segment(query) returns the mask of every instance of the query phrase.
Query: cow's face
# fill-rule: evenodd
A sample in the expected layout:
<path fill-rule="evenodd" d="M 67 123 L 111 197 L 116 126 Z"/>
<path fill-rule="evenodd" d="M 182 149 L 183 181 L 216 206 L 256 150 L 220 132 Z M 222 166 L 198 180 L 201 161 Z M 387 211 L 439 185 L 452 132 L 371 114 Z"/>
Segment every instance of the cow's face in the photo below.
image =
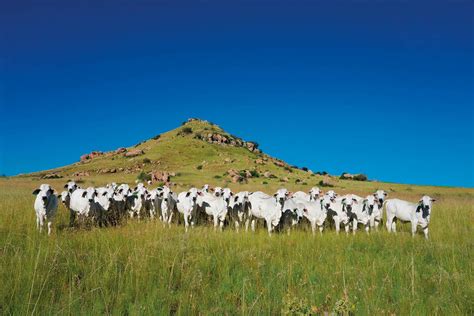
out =
<path fill-rule="evenodd" d="M 96 195 L 97 197 L 97 192 L 93 187 L 89 187 L 83 192 L 82 197 L 87 199 L 90 202 L 94 202 L 95 200 Z"/>
<path fill-rule="evenodd" d="M 62 203 L 65 204 L 66 204 L 68 199 L 69 199 L 70 196 L 69 193 L 70 195 L 69 191 L 65 191 L 61 192 L 60 198 Z"/>
<path fill-rule="evenodd" d="M 353 208 L 353 205 L 358 203 L 356 199 L 351 196 L 345 198 L 343 198 L 341 202 L 343 205 L 345 210 L 349 212 L 351 212 Z"/>
<path fill-rule="evenodd" d="M 436 200 L 426 195 L 420 199 L 417 209 L 417 212 L 421 211 L 422 213 L 422 217 L 424 218 L 428 218 L 426 217 L 430 216 L 432 205 L 432 203 Z"/>
<path fill-rule="evenodd" d="M 196 202 L 198 196 L 202 195 L 202 192 L 200 191 L 195 188 L 191 188 L 186 194 L 186 197 L 190 198 L 193 202 Z"/>
<path fill-rule="evenodd" d="M 324 210 L 327 211 L 330 209 L 332 201 L 331 197 L 325 194 L 321 200 L 321 205 Z"/>
<path fill-rule="evenodd" d="M 39 188 L 34 191 L 33 192 L 34 195 L 37 195 L 37 199 L 40 198 L 44 206 L 46 206 L 47 203 L 49 198 L 54 192 L 54 190 L 50 186 L 46 184 L 42 184 Z"/>
<path fill-rule="evenodd" d="M 163 201 L 168 202 L 171 198 L 172 193 L 173 193 L 169 187 L 168 186 L 164 186 L 162 190 L 162 197 Z"/>
<path fill-rule="evenodd" d="M 310 197 L 311 200 L 315 200 L 319 198 L 321 194 L 321 190 L 318 187 L 314 187 L 309 191 Z"/>
<path fill-rule="evenodd" d="M 76 183 L 73 181 L 69 181 L 69 183 L 68 181 L 64 187 L 69 193 L 71 193 L 75 191 L 78 187 Z"/>
<path fill-rule="evenodd" d="M 223 189 L 220 187 L 215 187 L 214 190 L 214 195 L 217 197 L 222 196 L 223 192 Z"/>
<path fill-rule="evenodd" d="M 206 184 L 202 187 L 202 191 L 208 193 L 209 191 L 209 186 L 210 185 Z"/>
<path fill-rule="evenodd" d="M 288 198 L 289 194 L 288 190 L 284 188 L 280 189 L 274 194 L 274 197 L 277 199 L 275 200 L 281 204 L 283 204 L 287 198 Z"/>
<path fill-rule="evenodd" d="M 228 188 L 226 188 L 222 190 L 222 196 L 227 204 L 229 204 L 230 200 L 233 196 L 233 195 L 232 191 Z"/>
<path fill-rule="evenodd" d="M 329 197 L 332 202 L 334 202 L 337 196 L 337 193 L 335 191 L 331 190 L 329 190 L 325 195 Z"/>
<path fill-rule="evenodd" d="M 374 193 L 373 197 L 374 196 L 380 208 L 383 206 L 383 203 L 388 194 L 383 190 L 378 190 Z"/>
<path fill-rule="evenodd" d="M 364 199 L 364 203 L 366 207 L 366 210 L 370 216 L 372 214 L 376 203 L 376 199 L 374 195 L 370 195 L 365 198 L 367 199 Z"/>

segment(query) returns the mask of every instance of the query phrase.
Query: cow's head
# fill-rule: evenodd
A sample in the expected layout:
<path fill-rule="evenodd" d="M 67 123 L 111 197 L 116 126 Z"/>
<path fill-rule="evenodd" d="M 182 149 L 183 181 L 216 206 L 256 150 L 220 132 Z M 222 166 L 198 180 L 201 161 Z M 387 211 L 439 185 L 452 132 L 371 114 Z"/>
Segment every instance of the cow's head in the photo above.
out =
<path fill-rule="evenodd" d="M 87 199 L 90 202 L 94 202 L 97 195 L 97 191 L 93 187 L 89 187 L 82 193 L 82 197 Z"/>
<path fill-rule="evenodd" d="M 322 209 L 327 212 L 330 208 L 333 201 L 330 196 L 326 194 L 327 195 L 324 195 L 320 201 Z"/>
<path fill-rule="evenodd" d="M 353 208 L 353 204 L 358 204 L 358 200 L 351 196 L 349 196 L 344 198 L 343 198 L 341 202 L 343 206 L 343 210 L 348 211 L 346 212 L 351 212 Z"/>
<path fill-rule="evenodd" d="M 310 198 L 310 200 L 317 200 L 319 198 L 321 194 L 321 190 L 317 187 L 312 187 L 314 188 L 311 188 L 309 192 Z"/>
<path fill-rule="evenodd" d="M 224 188 L 222 191 L 222 196 L 224 200 L 227 204 L 228 205 L 230 201 L 233 196 L 233 193 L 230 188 Z"/>
<path fill-rule="evenodd" d="M 186 193 L 186 197 L 190 198 L 193 202 L 195 202 L 197 201 L 197 197 L 202 195 L 202 192 L 200 191 L 196 188 L 192 188 Z"/>
<path fill-rule="evenodd" d="M 422 212 L 422 217 L 425 218 L 429 217 L 431 212 L 432 207 L 432 203 L 436 201 L 436 200 L 426 195 L 420 199 L 417 207 L 416 212 Z"/>
<path fill-rule="evenodd" d="M 377 202 L 376 199 L 374 195 L 368 195 L 363 201 L 364 205 L 363 212 L 366 211 L 370 215 L 372 215 L 374 208 Z"/>
<path fill-rule="evenodd" d="M 382 208 L 384 201 L 388 194 L 383 190 L 378 190 L 372 195 L 375 197 L 376 201 L 378 204 L 379 208 Z"/>
<path fill-rule="evenodd" d="M 202 187 L 201 191 L 204 192 L 208 193 L 210 189 L 210 188 L 209 184 L 206 184 Z"/>
<path fill-rule="evenodd" d="M 54 191 L 50 185 L 46 184 L 41 184 L 39 188 L 33 191 L 33 194 L 37 196 L 37 200 L 39 197 L 42 201 L 43 205 L 46 205 L 50 196 L 54 194 Z"/>
<path fill-rule="evenodd" d="M 283 188 L 282 188 L 278 190 L 277 191 L 274 195 L 275 198 L 277 202 L 283 205 L 285 201 L 291 194 L 287 189 Z"/>
<path fill-rule="evenodd" d="M 328 196 L 333 203 L 338 195 L 335 191 L 331 190 L 330 190 L 326 192 L 325 196 Z"/>
<path fill-rule="evenodd" d="M 73 181 L 69 181 L 65 184 L 64 188 L 70 193 L 74 192 L 78 187 L 76 183 Z"/>
<path fill-rule="evenodd" d="M 164 202 L 168 202 L 171 198 L 173 193 L 171 189 L 167 186 L 164 186 L 162 190 L 161 191 L 161 195 Z"/>
<path fill-rule="evenodd" d="M 214 190 L 214 195 L 217 197 L 222 196 L 223 192 L 223 189 L 220 187 L 215 187 Z"/>

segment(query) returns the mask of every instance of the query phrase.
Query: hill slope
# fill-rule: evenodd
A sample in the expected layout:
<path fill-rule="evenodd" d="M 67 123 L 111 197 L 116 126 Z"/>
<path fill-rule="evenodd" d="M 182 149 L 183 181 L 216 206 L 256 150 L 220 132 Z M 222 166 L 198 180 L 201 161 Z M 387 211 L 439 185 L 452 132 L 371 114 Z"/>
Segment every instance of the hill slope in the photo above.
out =
<path fill-rule="evenodd" d="M 216 125 L 206 121 L 194 119 L 190 119 L 182 126 L 131 147 L 114 152 L 104 153 L 90 159 L 84 156 L 84 160 L 68 166 L 31 174 L 33 176 L 40 177 L 57 174 L 63 177 L 73 177 L 87 179 L 110 177 L 127 181 L 135 180 L 139 174 L 143 172 L 147 174 L 166 172 L 176 175 L 171 177 L 171 182 L 185 184 L 199 180 L 199 183 L 210 182 L 217 184 L 240 183 L 287 182 L 302 183 L 308 180 L 313 175 L 305 171 L 290 167 L 287 163 L 267 155 L 257 149 L 258 145 L 252 142 L 246 142 L 239 138 L 228 133 Z M 135 152 L 140 155 L 133 157 L 126 157 L 126 153 L 131 154 Z"/>

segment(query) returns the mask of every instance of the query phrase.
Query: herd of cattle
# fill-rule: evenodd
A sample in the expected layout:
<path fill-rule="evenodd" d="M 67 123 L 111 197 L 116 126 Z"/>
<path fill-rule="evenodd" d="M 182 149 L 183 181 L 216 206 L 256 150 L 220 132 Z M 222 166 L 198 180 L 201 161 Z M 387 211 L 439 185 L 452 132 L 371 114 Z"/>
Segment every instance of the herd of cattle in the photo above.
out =
<path fill-rule="evenodd" d="M 149 190 L 141 182 L 132 190 L 128 184 L 109 184 L 104 187 L 82 189 L 73 180 L 64 185 L 65 191 L 58 195 L 49 184 L 43 184 L 32 193 L 36 195 L 34 206 L 37 218 L 37 228 L 41 231 L 44 224 L 48 225 L 48 234 L 51 234 L 51 225 L 57 210 L 59 198 L 70 213 L 70 225 L 74 225 L 76 220 L 91 220 L 101 226 L 118 224 L 125 218 L 159 217 L 164 225 L 171 225 L 173 216 L 183 218 L 186 231 L 189 227 L 212 219 L 214 227 L 222 229 L 226 223 L 238 231 L 243 224 L 248 231 L 249 223 L 254 231 L 257 219 L 264 220 L 269 234 L 274 230 L 280 231 L 289 230 L 307 218 L 314 234 L 318 228 L 321 234 L 326 224 L 335 226 L 336 233 L 340 231 L 341 223 L 347 234 L 351 229 L 354 234 L 360 224 L 368 233 L 371 228 L 377 229 L 382 219 L 384 205 L 386 212 L 386 226 L 389 232 L 396 232 L 396 221 L 411 222 L 412 234 L 416 234 L 419 225 L 427 238 L 433 199 L 424 195 L 416 204 L 398 199 L 386 199 L 387 193 L 381 189 L 363 198 L 353 194 L 340 196 L 332 190 L 323 194 L 319 188 L 314 187 L 307 193 L 299 191 L 293 193 L 281 188 L 272 196 L 260 191 L 252 192 L 245 191 L 234 193 L 228 188 L 210 188 L 207 184 L 200 189 L 192 188 L 187 191 L 176 194 L 167 186 Z"/>

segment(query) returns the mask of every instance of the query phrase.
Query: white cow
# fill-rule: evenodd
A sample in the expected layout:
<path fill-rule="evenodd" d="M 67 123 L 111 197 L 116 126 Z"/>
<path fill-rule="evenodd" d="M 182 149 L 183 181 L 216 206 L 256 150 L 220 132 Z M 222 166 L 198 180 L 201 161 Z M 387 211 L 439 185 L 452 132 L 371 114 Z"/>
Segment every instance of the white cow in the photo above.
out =
<path fill-rule="evenodd" d="M 353 234 L 355 234 L 358 228 L 358 224 L 362 224 L 364 226 L 367 233 L 369 232 L 369 218 L 370 220 L 369 209 L 370 205 L 367 200 L 353 194 L 349 194 L 344 196 L 341 201 L 343 206 L 343 210 L 346 214 L 348 218 L 348 226 L 352 225 Z M 373 202 L 371 206 L 373 207 Z"/>
<path fill-rule="evenodd" d="M 428 239 L 428 228 L 430 220 L 432 205 L 432 203 L 436 200 L 426 195 L 420 199 L 418 203 L 413 203 L 398 199 L 390 199 L 386 201 L 386 207 L 387 221 L 386 225 L 389 232 L 396 232 L 396 219 L 405 222 L 411 222 L 411 227 L 412 235 L 415 236 L 418 226 L 422 227 L 426 239 Z"/>
<path fill-rule="evenodd" d="M 209 184 L 206 184 L 202 187 L 201 192 L 209 193 L 210 189 L 210 188 Z"/>
<path fill-rule="evenodd" d="M 324 223 L 327 217 L 326 209 L 322 205 L 322 200 L 318 194 L 317 198 L 313 200 L 313 199 L 309 200 L 311 201 L 299 199 L 298 197 L 293 197 L 296 201 L 304 205 L 304 212 L 303 214 L 310 222 L 313 235 L 314 235 L 316 231 L 317 226 L 319 230 L 321 234 L 324 228 Z"/>
<path fill-rule="evenodd" d="M 37 196 L 34 203 L 34 207 L 36 215 L 37 228 L 41 233 L 44 223 L 47 222 L 48 230 L 48 235 L 51 235 L 51 230 L 52 222 L 54 218 L 57 211 L 58 203 L 58 199 L 50 185 L 46 184 L 41 184 L 39 188 L 33 191 L 33 194 Z"/>
<path fill-rule="evenodd" d="M 233 222 L 237 232 L 238 232 L 240 227 L 246 220 L 248 216 L 249 200 L 248 202 L 249 191 L 241 191 L 243 192 L 238 192 L 235 196 L 231 198 L 228 207 L 228 217 L 231 222 Z"/>
<path fill-rule="evenodd" d="M 115 212 L 110 208 L 114 203 L 114 198 L 115 192 L 112 186 L 107 187 L 102 187 L 96 188 L 97 195 L 95 201 L 100 209 L 100 222 L 101 226 L 104 222 L 105 219 L 108 222 L 113 222 L 115 219 Z"/>
<path fill-rule="evenodd" d="M 80 188 L 73 180 L 69 181 L 64 185 L 65 191 L 61 193 L 61 200 L 62 202 L 69 211 L 70 215 L 69 226 L 73 226 L 75 219 L 75 212 L 70 209 L 69 204 L 70 206 L 70 201 L 71 195 L 76 189 Z"/>
<path fill-rule="evenodd" d="M 143 185 L 142 183 L 139 183 L 132 194 L 127 196 L 127 207 L 130 218 L 132 218 L 136 215 L 140 220 L 142 213 L 142 209 L 144 209 L 146 196 L 148 193 L 146 189 Z"/>
<path fill-rule="evenodd" d="M 321 195 L 321 191 L 318 187 L 314 187 L 309 190 L 309 194 L 306 193 L 301 191 L 296 191 L 298 192 L 293 193 L 292 197 L 299 199 L 297 200 L 306 201 L 313 201 L 317 200 L 320 196 Z"/>
<path fill-rule="evenodd" d="M 329 197 L 331 201 L 335 201 L 336 197 L 337 199 L 338 194 L 333 190 L 330 190 L 326 192 L 325 195 L 326 196 L 328 196 Z"/>
<path fill-rule="evenodd" d="M 82 217 L 93 217 L 97 218 L 99 214 L 98 213 L 100 210 L 94 198 L 98 195 L 94 187 L 89 187 L 86 189 L 76 189 L 71 195 L 70 205 L 70 209 L 77 214 Z"/>
<path fill-rule="evenodd" d="M 227 212 L 227 204 L 222 194 L 222 189 L 219 194 L 216 189 L 214 195 L 209 193 L 203 193 L 202 195 L 198 196 L 197 203 L 200 209 L 206 214 L 213 217 L 214 228 L 217 229 L 218 225 L 222 231 Z"/>
<path fill-rule="evenodd" d="M 198 196 L 202 195 L 202 192 L 195 188 L 192 188 L 188 191 L 182 192 L 178 194 L 178 197 L 176 206 L 179 212 L 183 215 L 185 223 L 185 227 L 186 233 L 188 230 L 188 225 L 194 226 L 196 217 L 197 201 Z"/>
<path fill-rule="evenodd" d="M 150 215 L 151 218 L 155 218 L 156 214 L 159 214 L 159 219 L 162 220 L 162 214 L 161 216 L 162 211 L 161 207 L 163 192 L 163 187 L 159 187 L 150 191 L 149 192 L 148 198 L 151 202 Z"/>
<path fill-rule="evenodd" d="M 161 216 L 164 224 L 168 224 L 170 227 L 173 215 L 173 214 L 176 208 L 176 201 L 178 198 L 171 190 L 168 186 L 164 186 L 162 190 L 161 199 L 162 199 L 160 209 L 161 207 Z"/>
<path fill-rule="evenodd" d="M 279 231 L 287 230 L 288 234 L 289 234 L 292 227 L 298 224 L 301 219 L 303 218 L 305 210 L 305 204 L 297 202 L 297 199 L 290 198 L 285 200 L 282 210 L 282 215 L 279 222 L 278 227 Z"/>
<path fill-rule="evenodd" d="M 379 225 L 382 220 L 383 214 L 383 205 L 385 200 L 388 195 L 384 190 L 377 190 L 373 195 L 377 204 L 374 206 L 374 210 L 371 216 L 370 221 L 370 225 L 371 227 L 375 227 L 377 230 Z"/>
<path fill-rule="evenodd" d="M 248 223 L 251 219 L 252 230 L 255 231 L 255 224 L 256 218 L 264 219 L 267 225 L 267 229 L 270 236 L 274 227 L 278 226 L 282 213 L 282 208 L 284 200 L 287 195 L 283 190 L 279 191 L 272 197 L 260 191 L 254 192 L 248 195 L 249 203 L 249 217 L 246 223 L 246 227 L 248 227 Z M 280 200 L 283 196 L 283 200 L 281 203 Z"/>
<path fill-rule="evenodd" d="M 344 225 L 346 233 L 350 232 L 349 231 L 349 226 L 347 213 L 344 211 L 343 206 L 342 200 L 336 199 L 332 199 L 330 195 L 327 194 L 323 196 L 321 203 L 323 207 L 324 207 L 328 217 L 334 221 L 337 234 L 340 230 L 340 224 Z"/>

